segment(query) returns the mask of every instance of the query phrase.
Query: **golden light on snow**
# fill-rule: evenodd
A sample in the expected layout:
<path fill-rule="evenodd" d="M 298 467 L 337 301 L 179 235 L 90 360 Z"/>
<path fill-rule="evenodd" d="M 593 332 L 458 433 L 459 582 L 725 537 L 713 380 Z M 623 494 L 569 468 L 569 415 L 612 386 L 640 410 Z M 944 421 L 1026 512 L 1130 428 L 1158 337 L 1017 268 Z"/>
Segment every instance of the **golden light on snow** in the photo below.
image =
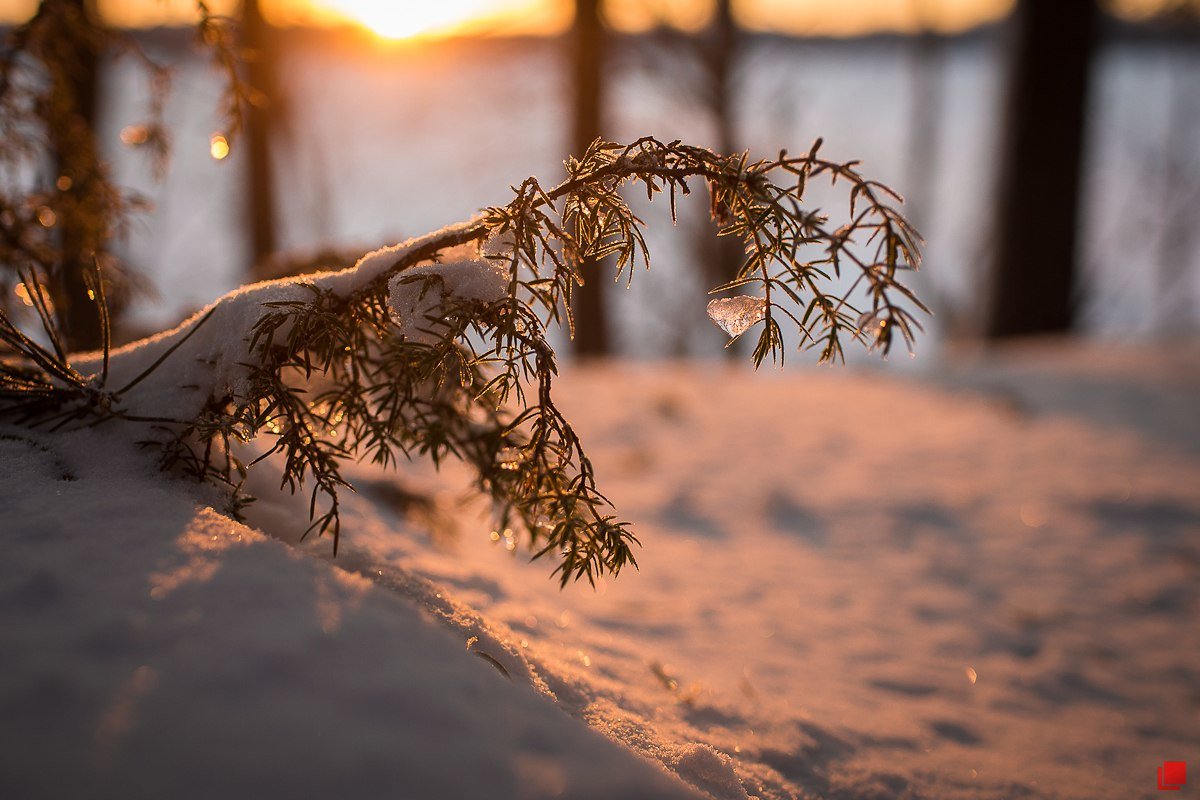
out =
<path fill-rule="evenodd" d="M 213 159 L 218 160 L 223 160 L 229 155 L 230 147 L 227 138 L 219 133 L 215 133 L 210 140 L 210 153 Z"/>
<path fill-rule="evenodd" d="M 106 762 L 122 743 L 127 735 L 137 726 L 139 707 L 146 696 L 155 689 L 159 681 L 159 673 L 153 668 L 147 665 L 141 665 L 135 669 L 131 676 L 118 688 L 113 698 L 101 715 L 94 736 L 94 743 L 97 750 L 96 756 Z"/>
<path fill-rule="evenodd" d="M 1036 529 L 1042 527 L 1046 521 L 1046 517 L 1045 513 L 1041 507 L 1032 503 L 1026 503 L 1021 506 L 1019 514 L 1022 523 L 1028 527 Z"/>

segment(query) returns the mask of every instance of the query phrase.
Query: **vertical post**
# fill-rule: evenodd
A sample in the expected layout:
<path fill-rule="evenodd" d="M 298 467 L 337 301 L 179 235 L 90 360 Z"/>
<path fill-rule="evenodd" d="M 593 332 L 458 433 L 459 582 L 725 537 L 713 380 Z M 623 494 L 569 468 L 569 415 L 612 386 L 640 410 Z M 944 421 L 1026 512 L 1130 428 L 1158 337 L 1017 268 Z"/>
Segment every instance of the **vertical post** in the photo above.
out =
<path fill-rule="evenodd" d="M 278 105 L 275 63 L 275 43 L 272 30 L 262 16 L 259 0 L 243 0 L 241 26 L 243 45 L 246 52 L 247 79 L 256 96 L 247 109 L 245 137 L 247 161 L 246 187 L 249 212 L 251 268 L 255 277 L 263 277 L 260 273 L 266 259 L 276 252 L 278 246 L 275 219 L 275 205 L 271 156 L 272 128 Z"/>
<path fill-rule="evenodd" d="M 576 0 L 575 20 L 568 42 L 573 58 L 573 121 L 571 145 L 573 154 L 579 158 L 601 132 L 602 85 L 603 76 L 604 33 L 599 10 L 599 0 Z M 605 291 L 608 283 L 600 273 L 599 263 L 592 262 L 579 265 L 586 284 L 575 290 L 573 311 L 575 322 L 575 354 L 583 358 L 603 356 L 610 352 L 606 315 Z"/>
<path fill-rule="evenodd" d="M 1015 46 L 1007 112 L 1005 149 L 1001 167 L 996 251 L 986 335 L 990 339 L 1068 330 L 1073 322 L 1081 170 L 1085 131 L 1086 100 L 1092 56 L 1095 49 L 1099 12 L 1096 0 L 1018 0 L 1015 12 Z"/>
<path fill-rule="evenodd" d="M 717 0 L 709 33 L 702 53 L 709 84 L 707 96 L 715 129 L 714 147 L 721 155 L 730 155 L 738 149 L 736 133 L 733 82 L 733 74 L 739 41 L 738 31 L 732 13 L 731 0 Z M 734 237 L 719 237 L 705 248 L 704 270 L 709 289 L 735 279 L 744 255 L 741 241 Z M 736 347 L 725 347 L 722 351 L 727 359 L 736 359 L 742 355 Z"/>
<path fill-rule="evenodd" d="M 97 104 L 97 76 L 100 59 L 100 33 L 89 0 L 44 0 L 41 12 L 56 15 L 61 45 L 47 52 L 43 58 L 54 87 L 56 101 L 47 118 L 49 149 L 57 188 L 64 196 L 60 207 L 68 210 L 57 219 L 60 259 L 50 284 L 59 324 L 69 350 L 95 349 L 102 344 L 99 318 L 88 295 L 84 276 L 107 234 L 108 223 L 103 210 L 96 207 L 102 181 L 94 133 Z"/>
<path fill-rule="evenodd" d="M 738 40 L 738 32 L 732 15 L 731 0 L 717 0 L 713 14 L 711 42 L 706 58 L 711 88 L 711 103 L 716 129 L 716 147 L 721 154 L 731 154 L 736 147 L 733 103 L 732 96 L 732 75 Z"/>

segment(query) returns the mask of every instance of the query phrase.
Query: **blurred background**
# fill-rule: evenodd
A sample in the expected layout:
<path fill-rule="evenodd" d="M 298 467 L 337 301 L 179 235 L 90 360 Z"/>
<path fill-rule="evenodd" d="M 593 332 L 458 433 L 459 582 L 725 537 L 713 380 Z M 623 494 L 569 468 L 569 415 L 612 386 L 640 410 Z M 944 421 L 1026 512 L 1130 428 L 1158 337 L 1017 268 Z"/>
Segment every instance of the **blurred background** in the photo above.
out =
<path fill-rule="evenodd" d="M 123 50 L 103 49 L 83 76 L 97 151 L 113 168 L 115 181 L 146 199 L 115 247 L 141 278 L 121 315 L 122 339 L 168 326 L 241 283 L 323 265 L 349 264 L 360 253 L 468 218 L 483 206 L 508 202 L 511 185 L 532 174 L 548 185 L 562 179 L 562 160 L 598 135 L 624 142 L 645 134 L 759 156 L 804 151 L 820 135 L 827 158 L 862 160 L 864 173 L 897 189 L 927 242 L 925 266 L 910 282 L 936 313 L 917 347 L 923 359 L 959 343 L 1063 332 L 1107 339 L 1195 338 L 1200 319 L 1200 2 L 1188 0 L 858 0 L 442 0 L 436 3 L 363 0 L 212 0 L 207 8 L 238 23 L 236 45 L 254 102 L 239 131 L 228 130 L 225 75 L 196 35 L 197 4 L 188 0 L 52 0 L 129 34 L 161 74 Z M 642 207 L 655 269 L 636 275 L 632 291 L 603 279 L 590 283 L 575 350 L 585 355 L 720 358 L 725 337 L 703 316 L 707 290 L 729 274 L 731 254 L 711 237 L 706 199 L 701 196 L 685 206 L 675 229 L 664 207 Z M 158 100 L 171 144 L 169 161 L 159 165 L 143 151 L 158 138 L 147 122 Z M 12 28 L 38 12 L 38 0 L 0 0 L 0 24 Z"/>

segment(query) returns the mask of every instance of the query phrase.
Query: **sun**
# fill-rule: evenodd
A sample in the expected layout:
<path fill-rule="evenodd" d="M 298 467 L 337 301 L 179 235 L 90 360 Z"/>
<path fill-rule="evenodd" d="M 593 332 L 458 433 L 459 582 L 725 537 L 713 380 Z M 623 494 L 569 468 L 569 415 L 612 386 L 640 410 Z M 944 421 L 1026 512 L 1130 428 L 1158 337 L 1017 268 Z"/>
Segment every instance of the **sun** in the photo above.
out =
<path fill-rule="evenodd" d="M 494 16 L 504 4 L 498 0 L 437 0 L 430 2 L 423 0 L 326 0 L 326 4 L 382 37 L 397 40 L 423 36 L 435 36 L 450 33 L 482 17 Z"/>

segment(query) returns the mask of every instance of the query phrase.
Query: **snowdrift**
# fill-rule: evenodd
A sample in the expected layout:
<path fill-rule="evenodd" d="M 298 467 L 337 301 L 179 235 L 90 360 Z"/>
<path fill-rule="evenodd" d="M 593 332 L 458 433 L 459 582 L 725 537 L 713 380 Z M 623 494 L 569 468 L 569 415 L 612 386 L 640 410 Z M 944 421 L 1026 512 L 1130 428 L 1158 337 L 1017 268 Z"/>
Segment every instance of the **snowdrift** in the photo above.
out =
<path fill-rule="evenodd" d="M 334 561 L 324 540 L 289 547 L 308 522 L 288 497 L 262 491 L 247 528 L 215 513 L 205 489 L 154 473 L 152 459 L 98 430 L 55 436 L 0 432 L 0 526 L 7 549 L 0 575 L 0 795 L 7 797 L 304 797 L 1123 798 L 1153 795 L 1155 767 L 1196 751 L 1200 646 L 1193 634 L 1200 605 L 1200 436 L 1194 412 L 1200 392 L 1197 350 L 1057 349 L 968 364 L 920 379 L 819 371 L 783 374 L 704 367 L 618 365 L 571 371 L 557 384 L 615 503 L 638 525 L 640 573 L 560 592 L 542 563 L 528 564 L 478 508 L 458 509 L 455 471 L 401 475 L 438 495 L 458 534 L 433 537 L 401 522 L 388 500 L 391 475 L 361 466 L 351 475 L 361 494 L 346 502 L 343 550 Z"/>

